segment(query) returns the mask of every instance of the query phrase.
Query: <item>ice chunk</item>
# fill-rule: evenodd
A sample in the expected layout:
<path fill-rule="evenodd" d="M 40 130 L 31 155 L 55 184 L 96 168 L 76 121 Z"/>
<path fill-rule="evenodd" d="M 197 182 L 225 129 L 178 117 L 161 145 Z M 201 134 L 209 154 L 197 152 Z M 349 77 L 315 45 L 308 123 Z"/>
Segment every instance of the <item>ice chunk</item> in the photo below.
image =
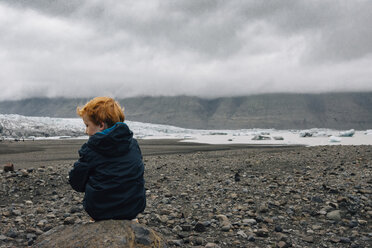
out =
<path fill-rule="evenodd" d="M 303 130 L 305 131 L 301 131 L 299 135 L 301 136 L 299 137 L 312 137 L 313 135 L 313 133 L 307 130 Z"/>
<path fill-rule="evenodd" d="M 351 137 L 355 134 L 355 130 L 353 129 L 348 130 L 343 132 L 340 132 L 339 136 L 342 137 Z"/>
<path fill-rule="evenodd" d="M 341 138 L 334 136 L 330 136 L 329 141 L 329 142 L 336 143 L 341 142 Z"/>
<path fill-rule="evenodd" d="M 251 139 L 254 140 L 271 140 L 271 138 L 266 136 L 260 135 L 256 135 Z"/>
<path fill-rule="evenodd" d="M 281 136 L 274 136 L 274 138 L 273 136 L 274 140 L 283 140 L 285 139 Z"/>
<path fill-rule="evenodd" d="M 365 130 L 367 131 L 363 134 L 368 135 L 372 135 L 372 129 L 368 129 L 370 130 Z"/>

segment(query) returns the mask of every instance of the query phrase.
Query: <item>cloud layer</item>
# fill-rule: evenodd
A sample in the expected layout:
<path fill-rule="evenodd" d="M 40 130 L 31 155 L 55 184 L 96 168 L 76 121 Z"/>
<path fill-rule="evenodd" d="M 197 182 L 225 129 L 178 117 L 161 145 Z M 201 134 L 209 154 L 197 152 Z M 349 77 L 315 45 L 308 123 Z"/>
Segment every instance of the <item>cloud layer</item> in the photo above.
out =
<path fill-rule="evenodd" d="M 141 0 L 133 1 L 96 0 L 32 1 L 18 0 L 6 1 L 0 0 L 0 63 L 2 67 L 0 71 L 0 100 L 43 96 L 87 97 L 99 95 L 108 95 L 121 98 L 142 95 L 193 95 L 208 97 L 280 92 L 372 91 L 372 64 L 372 2 L 367 0 L 345 1 L 220 1 L 216 0 L 152 1 Z"/>

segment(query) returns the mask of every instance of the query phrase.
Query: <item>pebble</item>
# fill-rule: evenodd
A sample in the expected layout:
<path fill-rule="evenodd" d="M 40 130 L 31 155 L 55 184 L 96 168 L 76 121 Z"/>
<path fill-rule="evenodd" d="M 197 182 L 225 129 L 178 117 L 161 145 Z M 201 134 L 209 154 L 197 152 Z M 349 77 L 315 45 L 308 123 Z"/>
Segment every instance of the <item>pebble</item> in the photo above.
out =
<path fill-rule="evenodd" d="M 16 216 L 20 216 L 22 214 L 20 210 L 12 210 L 12 214 Z"/>
<path fill-rule="evenodd" d="M 75 223 L 75 218 L 73 217 L 66 217 L 64 220 L 64 224 L 66 225 L 70 225 Z"/>
<path fill-rule="evenodd" d="M 230 231 L 231 227 L 231 225 L 226 225 L 221 227 L 221 231 L 227 232 Z"/>
<path fill-rule="evenodd" d="M 245 239 L 248 238 L 247 234 L 245 234 L 245 232 L 241 230 L 236 233 L 241 237 Z"/>
<path fill-rule="evenodd" d="M 243 219 L 243 222 L 244 224 L 255 225 L 257 224 L 257 221 L 254 219 Z"/>
<path fill-rule="evenodd" d="M 181 227 L 178 225 L 177 225 L 171 230 L 176 233 L 177 233 L 182 231 L 183 230 L 182 227 Z"/>
<path fill-rule="evenodd" d="M 203 245 L 204 243 L 204 242 L 203 238 L 199 237 L 198 236 L 195 240 L 196 245 Z"/>
<path fill-rule="evenodd" d="M 305 242 L 312 243 L 314 242 L 314 238 L 311 236 L 304 236 L 303 235 L 302 240 L 304 240 Z"/>
<path fill-rule="evenodd" d="M 42 228 L 43 227 L 47 224 L 45 223 L 47 223 L 49 222 L 45 219 L 41 220 L 37 223 L 37 226 Z"/>
<path fill-rule="evenodd" d="M 366 220 L 358 219 L 358 223 L 361 225 L 367 225 L 368 222 Z"/>
<path fill-rule="evenodd" d="M 14 171 L 14 164 L 10 163 L 6 163 L 8 164 L 3 165 L 3 168 L 4 172 Z"/>
<path fill-rule="evenodd" d="M 341 214 L 340 210 L 335 210 L 333 211 L 332 211 L 328 213 L 327 214 L 327 218 L 331 220 L 338 221 L 342 220 L 341 219 L 341 215 L 340 212 Z"/>
<path fill-rule="evenodd" d="M 287 243 L 283 241 L 279 241 L 276 246 L 278 248 L 288 248 L 289 247 L 289 243 L 288 245 Z"/>
<path fill-rule="evenodd" d="M 210 242 L 206 244 L 205 247 L 206 248 L 220 248 L 220 246 L 215 243 L 210 243 Z"/>
<path fill-rule="evenodd" d="M 348 238 L 344 237 L 340 237 L 340 243 L 346 243 L 344 244 L 351 243 L 351 240 Z"/>
<path fill-rule="evenodd" d="M 260 228 L 262 229 L 258 229 L 256 233 L 257 236 L 262 237 L 268 237 L 269 232 L 267 228 Z"/>
<path fill-rule="evenodd" d="M 9 237 L 12 238 L 16 238 L 18 235 L 18 231 L 15 229 L 11 229 L 5 234 Z"/>
<path fill-rule="evenodd" d="M 203 223 L 198 222 L 194 227 L 194 230 L 197 232 L 205 232 L 206 230 L 205 224 L 204 226 Z"/>
<path fill-rule="evenodd" d="M 17 216 L 15 220 L 16 223 L 19 224 L 23 224 L 24 222 L 24 221 L 21 217 Z"/>
<path fill-rule="evenodd" d="M 183 245 L 183 241 L 181 240 L 171 240 L 167 242 L 169 243 L 167 244 L 177 246 L 182 246 Z"/>
<path fill-rule="evenodd" d="M 254 236 L 253 235 L 249 235 L 248 237 L 248 241 L 251 242 L 255 242 L 256 240 Z"/>
<path fill-rule="evenodd" d="M 276 231 L 274 232 L 282 232 L 283 230 L 283 228 L 281 226 L 277 225 L 276 225 L 274 230 Z"/>
<path fill-rule="evenodd" d="M 181 225 L 181 227 L 183 231 L 187 231 L 187 232 L 192 230 L 192 225 L 187 224 L 185 225 Z"/>
<path fill-rule="evenodd" d="M 50 219 L 56 218 L 55 214 L 51 213 L 46 215 L 47 218 L 52 218 Z"/>

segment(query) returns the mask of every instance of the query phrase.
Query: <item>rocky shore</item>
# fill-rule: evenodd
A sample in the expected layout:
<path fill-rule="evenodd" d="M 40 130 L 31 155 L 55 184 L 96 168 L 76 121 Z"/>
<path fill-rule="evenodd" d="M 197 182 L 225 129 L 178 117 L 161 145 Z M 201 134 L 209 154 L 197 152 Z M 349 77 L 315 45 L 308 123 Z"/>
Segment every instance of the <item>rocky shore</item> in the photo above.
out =
<path fill-rule="evenodd" d="M 144 213 L 138 216 L 139 222 L 162 234 L 170 246 L 195 247 L 372 247 L 372 146 L 328 146 L 318 147 L 260 148 L 171 154 L 165 155 L 144 155 L 146 169 L 145 174 L 147 193 L 147 207 Z M 74 192 L 69 185 L 67 175 L 72 165 L 71 161 L 51 161 L 48 166 L 18 168 L 15 163 L 15 170 L 7 172 L 0 169 L 0 247 L 25 247 L 33 245 L 38 236 L 57 226 L 89 222 L 90 218 L 83 210 L 82 205 L 83 194 Z"/>

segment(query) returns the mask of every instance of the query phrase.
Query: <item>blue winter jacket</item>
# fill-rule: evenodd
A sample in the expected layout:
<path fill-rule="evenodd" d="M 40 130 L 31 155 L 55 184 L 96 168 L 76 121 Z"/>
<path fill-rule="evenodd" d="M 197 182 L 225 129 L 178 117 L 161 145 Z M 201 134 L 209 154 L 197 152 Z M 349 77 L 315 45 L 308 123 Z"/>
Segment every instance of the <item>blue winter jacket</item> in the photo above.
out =
<path fill-rule="evenodd" d="M 88 142 L 83 145 L 79 151 L 80 158 L 74 165 L 73 169 L 69 173 L 69 182 L 73 189 L 79 192 L 85 192 L 83 204 L 86 211 L 94 220 L 117 219 L 132 219 L 145 209 L 146 203 L 144 183 L 144 165 L 142 161 L 142 155 L 139 147 L 137 141 L 133 138 L 133 134 L 125 123 L 118 122 L 113 127 L 97 133 L 89 138 Z"/>

